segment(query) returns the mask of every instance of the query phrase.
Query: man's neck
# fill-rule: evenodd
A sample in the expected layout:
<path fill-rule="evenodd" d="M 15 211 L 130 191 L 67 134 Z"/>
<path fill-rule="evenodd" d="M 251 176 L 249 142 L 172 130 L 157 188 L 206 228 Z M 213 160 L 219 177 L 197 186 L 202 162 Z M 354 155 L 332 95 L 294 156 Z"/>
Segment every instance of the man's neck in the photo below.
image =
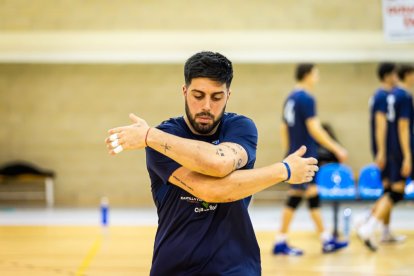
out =
<path fill-rule="evenodd" d="M 196 131 L 191 124 L 187 116 L 185 114 L 184 117 L 185 122 L 189 128 L 192 133 L 196 135 L 205 136 L 210 136 L 216 133 L 217 130 L 221 122 L 210 132 L 207 134 L 202 134 Z"/>
<path fill-rule="evenodd" d="M 313 88 L 313 86 L 307 83 L 303 82 L 298 82 L 300 83 L 297 83 L 295 87 L 298 89 L 302 89 L 308 92 L 312 92 Z"/>
<path fill-rule="evenodd" d="M 388 92 L 392 91 L 392 90 L 394 86 L 390 84 L 383 82 L 381 84 L 381 88 Z"/>
<path fill-rule="evenodd" d="M 404 82 L 401 82 L 399 85 L 400 87 L 409 92 L 411 92 L 410 88 L 408 84 Z"/>

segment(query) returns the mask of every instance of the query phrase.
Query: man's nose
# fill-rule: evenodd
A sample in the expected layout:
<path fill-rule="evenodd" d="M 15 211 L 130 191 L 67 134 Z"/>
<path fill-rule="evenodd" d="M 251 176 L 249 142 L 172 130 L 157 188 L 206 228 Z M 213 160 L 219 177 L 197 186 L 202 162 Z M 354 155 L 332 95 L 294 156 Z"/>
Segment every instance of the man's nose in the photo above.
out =
<path fill-rule="evenodd" d="M 203 110 L 206 111 L 210 111 L 211 107 L 211 103 L 210 99 L 206 98 L 203 103 Z"/>

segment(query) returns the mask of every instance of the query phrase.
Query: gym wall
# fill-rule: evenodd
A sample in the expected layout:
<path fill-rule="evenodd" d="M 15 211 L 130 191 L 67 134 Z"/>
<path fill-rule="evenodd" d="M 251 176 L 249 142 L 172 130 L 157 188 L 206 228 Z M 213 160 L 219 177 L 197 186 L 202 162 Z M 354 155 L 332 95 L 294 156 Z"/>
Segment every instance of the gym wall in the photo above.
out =
<path fill-rule="evenodd" d="M 184 108 L 181 86 L 183 82 L 183 64 L 151 64 L 3 64 L 0 70 L 0 164 L 15 160 L 26 160 L 57 172 L 55 200 L 58 206 L 96 206 L 103 195 L 108 195 L 113 206 L 152 206 L 149 177 L 146 171 L 144 152 L 125 152 L 115 157 L 108 156 L 104 141 L 108 128 L 129 124 L 128 113 L 133 112 L 155 125 L 170 117 L 182 115 Z M 91 31 L 213 30 L 221 29 L 230 30 L 358 30 L 379 31 L 381 27 L 381 8 L 379 0 L 342 1 L 336 0 L 277 1 L 263 0 L 250 5 L 245 1 L 176 1 L 169 1 L 49 0 L 30 1 L 14 0 L 0 0 L 0 32 L 63 31 Z M 350 151 L 349 165 L 356 170 L 370 161 L 368 129 L 368 99 L 378 85 L 375 76 L 376 64 L 368 63 L 328 63 L 319 65 L 321 73 L 321 82 L 315 94 L 318 100 L 318 109 L 321 120 L 331 123 L 342 144 Z M 283 159 L 279 133 L 283 101 L 293 86 L 294 64 L 236 64 L 232 93 L 227 110 L 247 115 L 255 121 L 259 131 L 259 138 L 257 166 L 263 166 Z"/>

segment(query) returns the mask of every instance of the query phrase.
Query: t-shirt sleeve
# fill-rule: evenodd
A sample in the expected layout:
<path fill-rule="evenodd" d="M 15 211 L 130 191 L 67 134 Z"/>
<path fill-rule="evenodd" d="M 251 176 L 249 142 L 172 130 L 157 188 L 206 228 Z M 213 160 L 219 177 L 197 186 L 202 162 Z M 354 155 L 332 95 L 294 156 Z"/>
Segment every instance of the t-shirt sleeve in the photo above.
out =
<path fill-rule="evenodd" d="M 162 180 L 164 184 L 167 184 L 169 178 L 175 170 L 182 166 L 170 158 L 148 147 L 146 149 L 146 158 L 147 166 L 148 170 L 153 172 Z M 157 127 L 159 129 L 171 134 L 176 135 L 176 133 L 170 128 L 161 125 Z"/>
<path fill-rule="evenodd" d="M 412 102 L 409 97 L 405 96 L 403 97 L 401 97 L 400 110 L 400 118 L 409 119 L 411 115 L 410 108 L 410 104 L 411 106 Z"/>
<path fill-rule="evenodd" d="M 221 143 L 225 142 L 229 142 L 237 144 L 241 146 L 246 150 L 248 157 L 248 161 L 246 167 L 250 163 L 256 159 L 256 155 L 258 135 L 257 129 L 253 121 L 246 117 L 241 116 L 230 123 L 227 128 L 221 141 Z"/>
<path fill-rule="evenodd" d="M 316 105 L 315 100 L 313 97 L 307 96 L 306 97 L 302 97 L 300 101 L 300 105 L 303 116 L 303 119 L 306 120 L 308 119 L 316 116 Z"/>
<path fill-rule="evenodd" d="M 387 113 L 387 99 L 386 95 L 382 95 L 374 98 L 374 104 L 373 109 L 374 113 L 378 112 Z"/>

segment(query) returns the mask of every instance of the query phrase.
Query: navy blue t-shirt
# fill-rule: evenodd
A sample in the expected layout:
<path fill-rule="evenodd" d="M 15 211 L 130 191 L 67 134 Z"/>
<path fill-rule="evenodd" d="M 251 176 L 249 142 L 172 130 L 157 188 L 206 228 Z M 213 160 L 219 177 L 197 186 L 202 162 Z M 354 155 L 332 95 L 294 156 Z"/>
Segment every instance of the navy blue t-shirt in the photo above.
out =
<path fill-rule="evenodd" d="M 289 139 L 289 148 L 288 155 L 299 149 L 303 145 L 307 146 L 307 151 L 304 157 L 312 157 L 317 158 L 317 145 L 315 141 L 311 136 L 306 125 L 306 120 L 316 116 L 316 103 L 314 97 L 305 91 L 303 90 L 294 90 L 288 97 L 284 105 L 283 121 L 285 122 L 288 127 Z"/>
<path fill-rule="evenodd" d="M 155 276 L 171 275 L 261 275 L 260 252 L 248 212 L 250 197 L 230 203 L 211 204 L 195 197 L 182 189 L 168 182 L 169 178 L 175 170 L 182 166 L 177 162 L 150 148 L 146 148 L 147 167 L 151 181 L 151 188 L 158 215 L 158 227 L 155 240 L 151 274 Z M 245 149 L 248 155 L 248 163 L 241 169 L 253 169 L 256 157 L 257 138 L 257 130 L 253 121 L 245 117 L 232 113 L 224 113 L 220 124 L 216 133 L 210 136 L 202 136 L 193 134 L 187 125 L 183 117 L 172 118 L 160 124 L 157 128 L 165 132 L 184 138 L 208 142 L 217 145 L 224 142 L 237 143 Z"/>
<path fill-rule="evenodd" d="M 377 146 L 375 136 L 376 125 L 375 118 L 375 114 L 378 112 L 385 114 L 387 113 L 387 97 L 390 93 L 380 87 L 374 94 L 371 98 L 369 103 L 370 107 L 370 125 L 371 133 L 370 137 L 371 139 L 371 150 L 374 157 L 374 159 L 377 153 Z"/>
<path fill-rule="evenodd" d="M 397 87 L 387 97 L 387 120 L 388 124 L 387 139 L 387 152 L 394 160 L 398 160 L 402 159 L 402 153 L 400 141 L 399 137 L 398 124 L 399 119 L 408 119 L 410 122 L 410 130 L 411 142 L 412 144 L 413 120 L 413 113 L 412 96 L 408 92 L 401 88 Z"/>

